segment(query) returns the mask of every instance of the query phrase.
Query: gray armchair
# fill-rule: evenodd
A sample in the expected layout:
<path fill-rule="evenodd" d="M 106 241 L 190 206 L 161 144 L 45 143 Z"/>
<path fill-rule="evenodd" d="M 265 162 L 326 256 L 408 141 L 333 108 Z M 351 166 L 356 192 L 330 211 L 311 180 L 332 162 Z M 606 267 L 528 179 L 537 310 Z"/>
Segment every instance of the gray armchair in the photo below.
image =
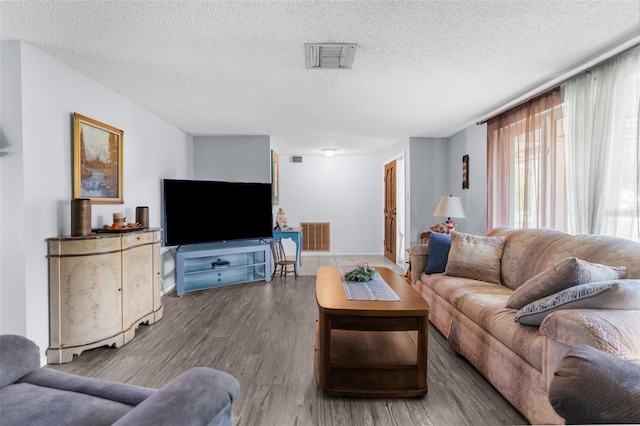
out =
<path fill-rule="evenodd" d="M 75 375 L 47 368 L 41 368 L 39 362 L 39 348 L 31 341 L 18 335 L 1 335 L 0 340 L 0 421 L 3 426 L 20 425 L 49 425 L 54 424 L 77 425 L 195 425 L 232 425 L 231 405 L 239 393 L 239 384 L 233 376 L 218 370 L 202 367 L 192 368 L 178 376 L 158 390 Z"/>

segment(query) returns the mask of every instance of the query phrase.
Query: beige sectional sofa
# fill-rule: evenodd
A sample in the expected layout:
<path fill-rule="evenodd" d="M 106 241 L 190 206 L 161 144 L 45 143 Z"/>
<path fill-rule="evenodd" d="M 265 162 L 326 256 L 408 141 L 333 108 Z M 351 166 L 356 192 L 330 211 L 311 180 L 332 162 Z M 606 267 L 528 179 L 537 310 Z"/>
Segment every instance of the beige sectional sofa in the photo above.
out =
<path fill-rule="evenodd" d="M 470 361 L 532 424 L 560 424 L 564 422 L 553 409 L 548 399 L 548 389 L 554 373 L 568 350 L 575 345 L 586 344 L 635 363 L 640 363 L 640 303 L 638 298 L 640 282 L 640 244 L 621 238 L 591 235 L 570 235 L 559 231 L 543 229 L 515 229 L 499 228 L 490 231 L 486 236 L 471 236 L 460 233 L 453 233 L 445 272 L 428 274 L 424 272 L 428 262 L 429 247 L 436 239 L 410 247 L 411 283 L 431 305 L 430 321 L 448 340 L 450 347 Z M 517 289 L 527 283 L 519 292 L 534 285 L 546 285 L 545 274 L 555 273 L 571 257 L 583 262 L 620 268 L 605 268 L 609 272 L 623 271 L 618 278 L 609 280 L 618 292 L 614 297 L 587 297 L 576 304 L 553 295 L 552 302 L 542 300 L 520 309 L 506 307 Z M 517 314 L 523 322 L 532 309 L 539 320 L 541 306 L 543 318 L 538 326 L 515 321 Z M 583 283 L 573 282 L 571 293 L 579 295 L 577 284 Z M 598 278 L 598 270 L 592 277 Z M 608 309 L 600 308 L 599 302 Z"/>

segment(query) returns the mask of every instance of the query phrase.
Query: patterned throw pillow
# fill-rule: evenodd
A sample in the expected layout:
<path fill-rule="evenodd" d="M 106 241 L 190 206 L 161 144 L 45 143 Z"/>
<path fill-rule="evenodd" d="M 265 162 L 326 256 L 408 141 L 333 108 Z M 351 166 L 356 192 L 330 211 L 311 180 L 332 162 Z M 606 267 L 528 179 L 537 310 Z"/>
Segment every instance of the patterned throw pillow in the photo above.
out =
<path fill-rule="evenodd" d="M 451 240 L 448 234 L 429 232 L 429 250 L 425 272 L 427 274 L 440 273 L 444 272 L 446 267 L 451 244 Z"/>
<path fill-rule="evenodd" d="M 451 246 L 445 271 L 445 275 L 474 279 L 486 282 L 500 284 L 500 269 L 502 254 L 506 238 L 503 236 L 495 236 L 489 237 L 472 235 L 453 231 L 451 234 Z"/>
<path fill-rule="evenodd" d="M 569 257 L 559 262 L 552 267 L 532 277 L 523 284 L 517 288 L 507 301 L 506 308 L 519 309 L 532 302 L 560 291 L 573 286 L 594 282 L 625 278 L 626 266 L 613 267 L 589 262 L 573 257 Z"/>
<path fill-rule="evenodd" d="M 545 317 L 556 310 L 565 309 L 640 309 L 640 279 L 622 279 L 583 284 L 569 288 L 531 303 L 520 309 L 514 317 L 514 321 L 523 324 L 539 326 Z"/>

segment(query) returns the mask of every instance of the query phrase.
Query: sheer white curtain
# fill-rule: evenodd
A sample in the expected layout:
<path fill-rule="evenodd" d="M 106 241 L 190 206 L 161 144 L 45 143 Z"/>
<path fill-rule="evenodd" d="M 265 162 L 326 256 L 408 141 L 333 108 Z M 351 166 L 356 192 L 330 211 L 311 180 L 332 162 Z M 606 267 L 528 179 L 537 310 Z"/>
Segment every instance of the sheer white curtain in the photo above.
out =
<path fill-rule="evenodd" d="M 569 81 L 563 85 L 567 174 L 568 232 L 613 235 L 640 241 L 638 222 L 640 211 L 639 187 L 640 179 L 639 163 L 640 149 L 639 127 L 640 115 L 640 47 Z"/>

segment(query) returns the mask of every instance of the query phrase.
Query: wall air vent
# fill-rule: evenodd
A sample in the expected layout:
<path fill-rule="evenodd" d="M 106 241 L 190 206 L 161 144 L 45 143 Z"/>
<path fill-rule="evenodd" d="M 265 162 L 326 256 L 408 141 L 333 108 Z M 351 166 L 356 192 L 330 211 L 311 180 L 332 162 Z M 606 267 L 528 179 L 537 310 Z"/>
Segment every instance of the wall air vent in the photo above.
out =
<path fill-rule="evenodd" d="M 341 43 L 305 43 L 306 67 L 309 69 L 351 69 L 357 48 L 357 44 Z"/>
<path fill-rule="evenodd" d="M 292 163 L 302 163 L 302 156 L 291 156 L 290 159 Z"/>

